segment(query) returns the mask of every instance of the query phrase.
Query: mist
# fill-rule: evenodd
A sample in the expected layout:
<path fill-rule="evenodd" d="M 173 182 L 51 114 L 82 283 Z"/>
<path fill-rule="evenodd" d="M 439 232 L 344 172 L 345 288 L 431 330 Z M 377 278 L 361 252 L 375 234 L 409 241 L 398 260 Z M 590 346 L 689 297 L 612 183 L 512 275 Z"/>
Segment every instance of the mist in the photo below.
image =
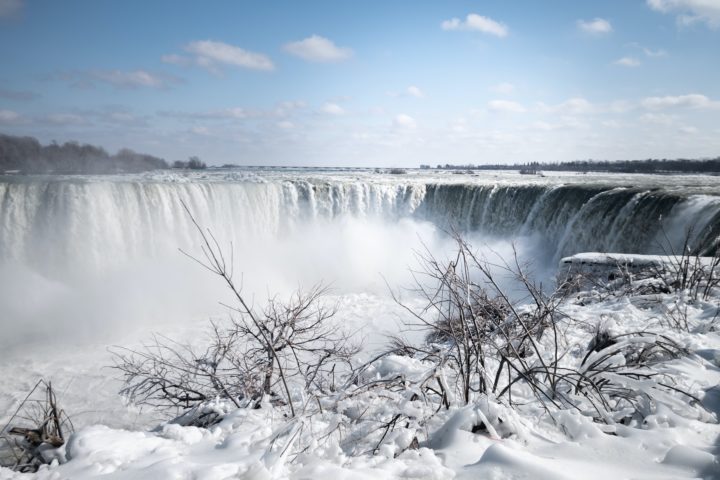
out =
<path fill-rule="evenodd" d="M 211 318 L 227 318 L 229 311 L 219 303 L 233 304 L 233 297 L 222 281 L 183 253 L 202 260 L 200 237 L 197 233 L 194 243 L 165 249 L 158 256 L 149 253 L 102 268 L 91 267 L 81 261 L 86 252 L 81 249 L 75 252 L 77 259 L 68 258 L 66 271 L 54 269 L 51 276 L 14 261 L 0 266 L 0 283 L 8 286 L 0 291 L 0 327 L 3 332 L 0 349 L 26 348 L 31 343 L 76 344 L 91 342 L 115 343 L 149 331 L 162 331 L 185 325 L 204 323 Z M 404 219 L 395 222 L 379 220 L 345 218 L 341 220 L 303 224 L 290 234 L 276 237 L 253 236 L 237 239 L 220 234 L 216 236 L 226 258 L 233 261 L 236 282 L 241 286 L 243 295 L 260 309 L 269 297 L 285 297 L 319 283 L 328 285 L 333 296 L 364 294 L 390 301 L 391 289 L 402 295 L 404 288 L 413 285 L 412 273 L 420 268 L 418 255 L 431 254 L 442 260 L 452 258 L 456 246 L 450 235 L 428 222 Z M 470 235 L 467 240 L 496 264 L 502 258 L 511 259 L 513 252 L 510 240 Z M 519 237 L 514 244 L 521 260 L 549 257 L 534 255 L 542 244 L 538 239 Z M 535 263 L 534 267 L 537 278 L 549 280 L 553 266 Z M 206 225 L 212 231 L 223 230 L 215 225 Z M 146 242 L 141 231 L 137 238 Z"/>

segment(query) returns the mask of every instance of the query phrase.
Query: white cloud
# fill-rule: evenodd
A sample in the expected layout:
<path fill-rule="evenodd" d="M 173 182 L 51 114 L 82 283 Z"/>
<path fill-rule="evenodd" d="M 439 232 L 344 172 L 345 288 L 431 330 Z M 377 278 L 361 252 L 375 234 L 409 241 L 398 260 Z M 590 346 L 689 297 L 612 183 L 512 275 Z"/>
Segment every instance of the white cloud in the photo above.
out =
<path fill-rule="evenodd" d="M 448 126 L 450 130 L 454 133 L 461 134 L 467 133 L 469 131 L 469 127 L 467 119 L 463 117 L 458 117 L 450 122 Z"/>
<path fill-rule="evenodd" d="M 294 128 L 295 125 L 291 122 L 286 120 L 282 121 L 281 121 L 276 124 L 278 128 L 284 129 L 286 130 Z"/>
<path fill-rule="evenodd" d="M 169 54 L 161 56 L 161 61 L 164 63 L 183 66 L 187 66 L 192 64 L 192 59 L 186 56 L 175 54 Z"/>
<path fill-rule="evenodd" d="M 406 129 L 412 129 L 416 128 L 417 124 L 415 119 L 409 115 L 405 114 L 399 114 L 395 116 L 393 123 L 396 127 Z"/>
<path fill-rule="evenodd" d="M 666 51 L 662 49 L 653 50 L 648 48 L 643 47 L 642 49 L 645 55 L 649 57 L 662 57 L 667 55 Z"/>
<path fill-rule="evenodd" d="M 240 107 L 234 107 L 212 112 L 205 113 L 206 118 L 212 118 L 243 119 L 247 118 L 251 115 L 244 109 Z"/>
<path fill-rule="evenodd" d="M 60 125 L 80 125 L 86 123 L 86 119 L 79 115 L 66 113 L 54 113 L 46 116 L 45 120 L 51 124 Z"/>
<path fill-rule="evenodd" d="M 558 131 L 565 132 L 571 130 L 575 130 L 587 128 L 587 124 L 578 121 L 578 120 L 570 118 L 561 118 L 560 121 L 554 123 L 543 121 L 536 121 L 529 126 L 530 130 L 535 130 L 548 132 L 553 131 Z"/>
<path fill-rule="evenodd" d="M 576 98 L 572 98 L 564 102 L 558 106 L 559 110 L 566 113 L 574 114 L 591 113 L 594 109 L 593 105 L 587 100 L 583 98 L 577 97 Z"/>
<path fill-rule="evenodd" d="M 542 103 L 539 104 L 540 110 L 545 112 L 570 115 L 585 114 L 596 112 L 596 107 L 589 101 L 581 97 L 573 97 L 559 104 L 549 106 Z"/>
<path fill-rule="evenodd" d="M 688 95 L 656 97 L 650 97 L 643 99 L 641 103 L 643 107 L 652 110 L 657 110 L 669 108 L 682 108 L 705 109 L 716 109 L 720 108 L 720 101 L 714 101 L 704 95 L 698 94 L 686 94 Z"/>
<path fill-rule="evenodd" d="M 268 116 L 267 112 L 252 111 L 248 111 L 240 107 L 233 107 L 217 110 L 198 112 L 170 111 L 159 111 L 158 115 L 172 118 L 195 121 L 220 120 L 238 120 Z"/>
<path fill-rule="evenodd" d="M 420 98 L 425 98 L 425 93 L 419 87 L 412 85 L 403 90 L 399 92 L 395 91 L 387 91 L 386 95 L 393 98 L 411 97 Z"/>
<path fill-rule="evenodd" d="M 317 35 L 313 35 L 302 40 L 285 44 L 284 49 L 289 53 L 307 61 L 324 63 L 327 62 L 336 62 L 348 59 L 353 55 L 353 51 L 349 48 L 336 46 L 331 40 Z"/>
<path fill-rule="evenodd" d="M 151 88 L 164 89 L 183 81 L 179 78 L 174 76 L 161 73 L 154 73 L 143 70 L 126 71 L 118 70 L 95 70 L 91 71 L 81 71 L 59 72 L 50 77 L 67 82 L 73 87 L 82 88 L 93 88 L 99 83 L 107 84 L 119 89 Z"/>
<path fill-rule="evenodd" d="M 537 121 L 537 122 L 532 123 L 531 128 L 544 131 L 549 131 L 556 130 L 562 127 L 558 124 L 552 124 L 547 122 L 541 121 Z"/>
<path fill-rule="evenodd" d="M 657 125 L 669 126 L 675 122 L 675 117 L 671 115 L 660 113 L 646 113 L 640 116 L 640 120 L 643 122 L 652 124 Z"/>
<path fill-rule="evenodd" d="M 118 123 L 132 125 L 130 124 L 141 125 L 145 125 L 146 121 L 143 119 L 136 116 L 131 113 L 124 111 L 112 111 L 110 112 L 106 112 L 102 117 L 103 120 L 112 123 Z"/>
<path fill-rule="evenodd" d="M 190 129 L 190 132 L 196 135 L 203 136 L 211 136 L 211 132 L 207 127 L 201 126 L 197 126 Z"/>
<path fill-rule="evenodd" d="M 712 28 L 720 28 L 720 1 L 716 0 L 647 0 L 648 6 L 654 10 L 664 13 L 676 13 L 679 24 L 684 25 L 691 25 L 699 22 L 705 23 Z"/>
<path fill-rule="evenodd" d="M 409 86 L 406 91 L 408 95 L 418 98 L 422 98 L 425 96 L 424 93 L 419 87 L 415 86 Z"/>
<path fill-rule="evenodd" d="M 612 113 L 619 114 L 625 113 L 634 109 L 635 105 L 631 102 L 624 100 L 613 100 L 609 104 L 605 106 L 605 110 Z"/>
<path fill-rule="evenodd" d="M 19 121 L 21 117 L 19 113 L 9 110 L 0 110 L 0 123 L 5 124 L 15 123 Z"/>
<path fill-rule="evenodd" d="M 655 49 L 649 48 L 643 45 L 636 42 L 632 42 L 626 45 L 635 48 L 643 52 L 646 57 L 656 58 L 663 57 L 667 55 L 667 51 L 663 49 L 659 48 Z"/>
<path fill-rule="evenodd" d="M 623 57 L 613 62 L 617 65 L 628 67 L 637 67 L 641 65 L 641 62 L 635 58 L 631 57 Z"/>
<path fill-rule="evenodd" d="M 577 21 L 578 28 L 587 33 L 594 34 L 607 34 L 613 31 L 612 25 L 607 20 L 600 18 L 596 18 L 590 21 L 580 20 Z"/>
<path fill-rule="evenodd" d="M 607 128 L 614 129 L 624 128 L 626 124 L 617 121 L 615 120 L 606 120 L 601 122 L 602 126 Z"/>
<path fill-rule="evenodd" d="M 221 67 L 228 66 L 245 68 L 264 71 L 270 71 L 274 69 L 274 65 L 270 58 L 266 55 L 249 51 L 239 47 L 222 42 L 209 40 L 189 42 L 183 49 L 192 56 L 172 54 L 162 56 L 161 60 L 166 63 L 184 66 L 197 65 L 205 68 L 214 73 L 218 73 Z"/>
<path fill-rule="evenodd" d="M 493 100 L 488 103 L 488 107 L 490 111 L 501 113 L 522 113 L 526 111 L 525 107 L 520 104 L 516 102 L 505 100 Z"/>
<path fill-rule="evenodd" d="M 159 116 L 194 122 L 202 122 L 215 121 L 219 122 L 228 121 L 232 123 L 235 121 L 252 121 L 260 119 L 271 119 L 279 122 L 283 120 L 291 119 L 301 113 L 306 106 L 305 102 L 301 101 L 285 101 L 278 104 L 272 108 L 260 109 L 248 109 L 241 107 L 230 107 L 216 110 L 198 111 L 178 111 L 162 110 L 155 113 Z"/>
<path fill-rule="evenodd" d="M 304 109 L 307 105 L 304 101 L 296 100 L 291 101 L 285 101 L 280 103 L 274 110 L 277 115 L 281 117 L 284 117 L 289 115 L 296 111 Z"/>
<path fill-rule="evenodd" d="M 15 14 L 21 10 L 23 6 L 23 0 L 0 0 L 0 18 L 4 17 L 8 17 Z"/>
<path fill-rule="evenodd" d="M 691 135 L 697 133 L 698 129 L 696 127 L 692 126 L 682 126 L 678 129 L 681 133 Z"/>
<path fill-rule="evenodd" d="M 464 21 L 457 18 L 453 18 L 442 22 L 440 27 L 444 30 L 467 30 L 478 31 L 499 37 L 506 37 L 509 32 L 509 28 L 504 24 L 496 21 L 488 17 L 483 16 L 473 13 L 469 13 Z"/>
<path fill-rule="evenodd" d="M 110 71 L 98 71 L 90 72 L 90 75 L 99 81 L 113 85 L 122 88 L 137 88 L 141 87 L 160 88 L 165 88 L 178 80 L 171 77 L 151 73 L 143 70 L 127 71 L 114 70 Z"/>
<path fill-rule="evenodd" d="M 322 108 L 321 111 L 324 113 L 331 115 L 342 115 L 346 112 L 345 111 L 342 107 L 334 103 L 325 103 Z"/>
<path fill-rule="evenodd" d="M 513 84 L 505 82 L 495 85 L 491 87 L 490 86 L 490 90 L 496 93 L 507 95 L 514 93 L 515 88 Z"/>
<path fill-rule="evenodd" d="M 16 101 L 30 101 L 38 98 L 40 95 L 34 92 L 23 90 L 15 90 L 0 88 L 0 98 Z"/>

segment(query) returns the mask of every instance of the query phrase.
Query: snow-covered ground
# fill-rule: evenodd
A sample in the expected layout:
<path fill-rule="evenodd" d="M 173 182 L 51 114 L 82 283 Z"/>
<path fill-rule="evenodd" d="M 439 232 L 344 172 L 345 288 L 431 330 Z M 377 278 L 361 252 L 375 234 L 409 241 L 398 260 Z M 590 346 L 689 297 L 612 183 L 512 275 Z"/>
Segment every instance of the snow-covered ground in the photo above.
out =
<path fill-rule="evenodd" d="M 103 476 L 116 479 L 164 479 L 297 478 L 374 479 L 386 478 L 597 479 L 720 478 L 720 347 L 718 297 L 691 299 L 687 291 L 665 293 L 649 284 L 654 280 L 642 279 L 617 288 L 599 288 L 571 293 L 559 307 L 565 319 L 563 333 L 566 365 L 581 364 L 598 329 L 620 339 L 626 333 L 642 331 L 650 337 L 662 335 L 680 346 L 684 354 L 658 362 L 654 368 L 673 382 L 673 386 L 699 398 L 701 406 L 682 394 L 654 392 L 643 419 L 630 415 L 620 421 L 594 422 L 591 414 L 573 409 L 542 410 L 531 397 L 508 407 L 507 399 L 478 396 L 467 406 L 455 401 L 452 407 L 435 414 L 415 448 L 406 448 L 412 439 L 403 437 L 403 430 L 380 441 L 372 452 L 363 451 L 362 439 L 352 427 L 336 429 L 338 421 L 353 418 L 349 411 L 386 408 L 395 398 L 363 397 L 341 411 L 289 419 L 282 409 L 265 404 L 259 409 L 235 409 L 221 401 L 205 406 L 223 414 L 221 422 L 206 428 L 158 422 L 158 412 L 140 411 L 109 395 L 119 385 L 109 370 L 98 368 L 110 359 L 100 345 L 82 350 L 32 355 L 18 376 L 30 378 L 33 373 L 52 376 L 67 409 L 84 403 L 89 410 L 95 401 L 101 416 L 81 411 L 77 418 L 81 427 L 57 453 L 59 460 L 33 475 L 40 479 L 82 479 Z M 365 325 L 366 352 L 381 350 L 385 332 L 397 331 L 404 313 L 383 297 L 367 295 L 340 300 L 340 320 L 350 325 Z M 370 370 L 378 378 L 399 374 L 411 379 L 425 374 L 426 365 L 418 360 L 402 356 L 387 356 Z M 177 326 L 171 334 L 201 339 L 202 326 Z M 688 321 L 688 330 L 671 328 L 668 323 L 681 311 Z M 411 400 L 402 407 L 410 416 L 424 407 Z M 599 255 L 579 257 L 575 261 L 607 263 L 607 259 Z M 30 478 L 0 468 L 0 478 Z M 638 381 L 633 388 L 652 390 L 651 384 Z M 479 423 L 487 426 L 477 432 Z"/>
<path fill-rule="evenodd" d="M 651 365 L 674 387 L 697 397 L 705 407 L 677 391 L 623 378 L 623 386 L 649 392 L 641 417 L 615 411 L 600 423 L 581 397 L 578 407 L 543 409 L 520 381 L 511 398 L 475 395 L 469 405 L 454 397 L 447 409 L 413 398 L 411 387 L 438 369 L 431 362 L 406 355 L 387 355 L 367 368 L 360 383 L 402 376 L 401 392 L 365 393 L 323 399 L 323 410 L 288 419 L 286 410 L 267 404 L 256 410 L 231 408 L 225 400 L 203 406 L 222 414 L 222 421 L 206 428 L 167 423 L 176 413 L 129 404 L 118 393 L 123 386 L 109 347 L 138 348 L 155 333 L 196 345 L 208 344 L 208 320 L 227 321 L 228 311 L 217 303 L 234 301 L 208 274 L 177 251 L 178 247 L 197 255 L 197 233 L 189 224 L 181 200 L 236 253 L 234 260 L 244 273 L 242 290 L 255 305 L 268 295 L 283 295 L 324 280 L 334 287 L 329 301 L 340 307 L 334 320 L 354 333 L 363 349 L 354 362 L 360 364 L 387 348 L 390 334 L 419 346 L 428 333 L 406 325 L 414 319 L 388 295 L 389 286 L 413 312 L 427 305 L 402 287 L 413 281 L 409 270 L 419 270 L 416 252 L 429 251 L 443 261 L 454 259 L 454 244 L 441 229 L 458 225 L 473 245 L 509 260 L 512 240 L 521 262 L 531 261 L 537 277 L 549 290 L 560 254 L 589 250 L 663 252 L 655 243 L 659 234 L 671 246 L 681 244 L 688 225 L 708 238 L 715 236 L 720 204 L 720 178 L 707 176 L 587 175 L 556 173 L 545 177 L 486 171 L 476 175 L 412 171 L 403 176 L 363 171 L 270 169 L 171 173 L 102 177 L 0 178 L 0 271 L 0 426 L 4 425 L 39 378 L 51 379 L 60 403 L 75 424 L 76 432 L 57 454 L 58 461 L 34 474 L 38 478 L 287 478 L 713 478 L 718 476 L 720 343 L 717 331 L 717 298 L 693 300 L 691 292 L 674 292 L 638 275 L 648 268 L 656 270 L 661 257 L 577 255 L 561 265 L 594 277 L 561 303 L 561 367 L 580 368 L 598 329 L 617 338 L 642 331 L 634 346 L 665 334 L 681 353 Z M 383 427 L 399 411 L 405 420 L 383 436 Z M 0 469 L 0 479 L 28 476 Z M 622 367 L 621 351 L 605 360 Z M 540 353 L 551 354 L 549 345 L 540 344 Z M 498 359 L 488 359 L 489 369 L 497 368 Z"/>

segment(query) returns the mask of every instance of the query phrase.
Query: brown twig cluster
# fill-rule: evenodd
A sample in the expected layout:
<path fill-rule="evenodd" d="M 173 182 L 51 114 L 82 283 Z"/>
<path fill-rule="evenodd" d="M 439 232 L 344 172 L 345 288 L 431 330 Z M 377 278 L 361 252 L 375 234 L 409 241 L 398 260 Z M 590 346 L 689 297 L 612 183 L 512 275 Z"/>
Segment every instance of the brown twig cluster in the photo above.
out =
<path fill-rule="evenodd" d="M 332 320 L 337 307 L 324 305 L 323 298 L 327 291 L 325 286 L 317 285 L 306 292 L 298 292 L 285 302 L 272 297 L 262 311 L 252 308 L 233 279 L 232 260 L 227 261 L 217 241 L 211 232 L 200 227 L 188 212 L 202 240 L 202 257 L 188 256 L 222 280 L 236 299 L 236 305 L 225 305 L 235 314 L 228 326 L 212 323 L 211 344 L 202 350 L 161 337 L 155 337 L 153 342 L 140 349 L 115 349 L 116 367 L 123 373 L 126 387 L 120 392 L 136 403 L 165 407 L 190 408 L 214 398 L 226 399 L 238 407 L 256 407 L 264 399 L 287 407 L 292 418 L 301 412 L 297 403 L 304 403 L 303 395 L 315 398 L 328 395 L 335 389 L 335 373 L 345 368 L 359 348 L 350 341 L 350 334 Z"/>
<path fill-rule="evenodd" d="M 515 254 L 511 263 L 492 264 L 480 257 L 462 237 L 456 234 L 457 255 L 444 262 L 428 252 L 419 255 L 421 268 L 414 273 L 413 297 L 425 300 L 420 311 L 404 304 L 397 293 L 393 298 L 412 316 L 407 328 L 424 332 L 424 342 L 411 342 L 399 336 L 391 339 L 390 348 L 358 366 L 350 336 L 334 320 L 336 309 L 322 303 L 326 288 L 319 285 L 284 302 L 272 297 L 261 312 L 249 304 L 233 280 L 232 259 L 227 262 L 215 237 L 195 223 L 202 240 L 202 258 L 187 255 L 223 281 L 237 302 L 228 306 L 234 317 L 228 326 L 213 324 L 210 344 L 201 350 L 160 336 L 140 350 L 116 350 L 117 366 L 126 378 L 124 392 L 133 402 L 186 410 L 179 423 L 208 426 L 223 416 L 206 403 L 219 397 L 239 408 L 258 408 L 268 404 L 283 411 L 289 423 L 275 434 L 268 451 L 281 458 L 291 452 L 300 453 L 323 441 L 334 440 L 349 454 L 397 453 L 429 443 L 438 420 L 459 409 L 476 408 L 472 432 L 501 436 L 514 433 L 500 415 L 478 404 L 502 404 L 509 409 L 522 409 L 530 402 L 554 419 L 556 411 L 574 410 L 602 424 L 639 424 L 663 402 L 679 407 L 699 405 L 698 399 L 658 368 L 665 361 L 688 353 L 668 337 L 643 331 L 615 334 L 599 330 L 588 346 L 572 345 L 565 332 L 572 328 L 585 328 L 562 311 L 571 289 L 561 288 L 548 292 L 532 280 Z M 511 275 L 514 291 L 502 286 L 501 276 Z M 317 417 L 328 427 L 322 432 L 311 425 Z"/>
<path fill-rule="evenodd" d="M 65 413 L 58 405 L 56 394 L 51 383 L 44 380 L 39 380 L 20 404 L 5 426 L 0 431 L 0 466 L 20 472 L 36 472 L 40 465 L 50 463 L 55 457 L 53 451 L 64 444 L 68 436 L 73 430 L 72 423 Z"/>

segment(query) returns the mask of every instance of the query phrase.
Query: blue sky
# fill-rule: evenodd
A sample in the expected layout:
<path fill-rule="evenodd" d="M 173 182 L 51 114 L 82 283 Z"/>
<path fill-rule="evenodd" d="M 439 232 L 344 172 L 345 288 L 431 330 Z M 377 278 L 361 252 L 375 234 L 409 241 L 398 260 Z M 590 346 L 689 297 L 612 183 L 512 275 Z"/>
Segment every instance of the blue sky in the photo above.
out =
<path fill-rule="evenodd" d="M 702 157 L 720 155 L 720 0 L 376 1 L 104 1 L 0 0 L 0 133 L 33 135 L 45 142 L 73 140 L 101 145 L 112 151 L 125 146 L 172 160 L 198 155 L 210 164 L 382 166 L 416 166 L 421 163 L 501 163 L 595 159 Z"/>

